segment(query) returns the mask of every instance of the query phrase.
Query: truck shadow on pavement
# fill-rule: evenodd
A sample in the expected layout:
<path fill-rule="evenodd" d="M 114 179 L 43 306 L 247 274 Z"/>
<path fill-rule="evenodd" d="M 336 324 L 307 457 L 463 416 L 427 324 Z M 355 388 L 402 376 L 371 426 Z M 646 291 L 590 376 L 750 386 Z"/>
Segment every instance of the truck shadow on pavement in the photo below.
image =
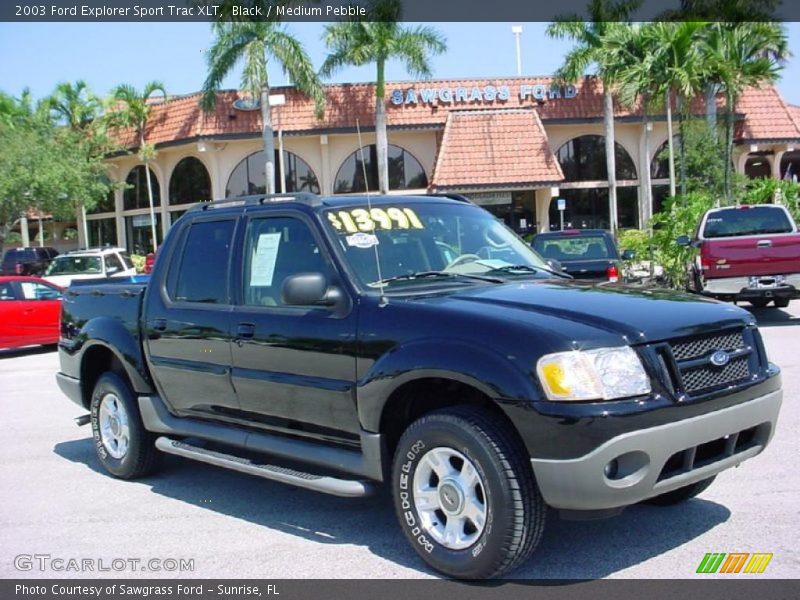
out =
<path fill-rule="evenodd" d="M 327 496 L 168 455 L 163 472 L 136 482 L 119 481 L 119 485 L 147 485 L 154 493 L 267 528 L 325 544 L 346 544 L 366 547 L 375 555 L 408 568 L 432 575 L 437 574 L 426 567 L 406 541 L 397 524 L 390 496 L 385 486 L 372 498 L 349 499 Z M 681 546 L 728 520 L 730 513 L 726 507 L 704 499 L 695 499 L 679 506 L 667 507 L 633 506 L 616 518 L 597 521 L 570 522 L 559 519 L 555 511 L 548 512 L 548 524 L 541 544 L 529 561 L 509 576 L 515 579 L 592 579 L 605 577 Z M 90 438 L 57 443 L 53 452 L 67 460 L 82 464 L 101 475 L 108 476 L 97 461 Z"/>
<path fill-rule="evenodd" d="M 773 307 L 757 308 L 750 306 L 743 306 L 756 317 L 758 326 L 763 328 L 770 327 L 774 327 L 800 325 L 800 317 L 796 317 L 787 311 Z"/>

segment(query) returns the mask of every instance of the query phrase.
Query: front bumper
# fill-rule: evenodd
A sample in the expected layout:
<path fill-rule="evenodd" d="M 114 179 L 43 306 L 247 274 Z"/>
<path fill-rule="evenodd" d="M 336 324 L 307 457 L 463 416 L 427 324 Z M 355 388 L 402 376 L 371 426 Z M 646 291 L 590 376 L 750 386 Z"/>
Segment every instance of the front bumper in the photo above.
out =
<path fill-rule="evenodd" d="M 80 406 L 86 408 L 84 404 L 80 380 L 69 376 L 60 372 L 56 374 L 56 380 L 59 387 L 64 394 L 71 400 Z"/>
<path fill-rule="evenodd" d="M 611 439 L 587 455 L 572 459 L 557 460 L 532 458 L 531 463 L 543 498 L 552 507 L 565 510 L 594 511 L 624 507 L 707 478 L 758 454 L 765 448 L 773 435 L 782 400 L 782 390 L 778 389 L 744 403 L 712 412 L 650 428 L 625 433 Z"/>

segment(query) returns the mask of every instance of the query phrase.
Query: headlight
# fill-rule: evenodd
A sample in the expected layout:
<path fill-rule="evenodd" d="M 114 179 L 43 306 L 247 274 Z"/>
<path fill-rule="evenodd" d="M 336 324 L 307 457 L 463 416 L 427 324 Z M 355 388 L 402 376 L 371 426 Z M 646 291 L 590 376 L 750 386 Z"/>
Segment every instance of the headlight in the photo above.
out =
<path fill-rule="evenodd" d="M 573 401 L 608 400 L 647 394 L 651 391 L 650 381 L 636 352 L 629 347 L 618 347 L 581 351 L 572 351 L 555 353 L 543 356 L 537 363 L 537 373 L 548 399 L 552 401 Z"/>

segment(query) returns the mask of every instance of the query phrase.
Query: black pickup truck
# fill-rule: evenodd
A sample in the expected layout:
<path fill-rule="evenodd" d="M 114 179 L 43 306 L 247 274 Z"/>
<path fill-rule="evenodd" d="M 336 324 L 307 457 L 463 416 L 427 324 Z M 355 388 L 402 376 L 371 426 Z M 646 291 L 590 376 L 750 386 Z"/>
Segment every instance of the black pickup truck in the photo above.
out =
<path fill-rule="evenodd" d="M 69 288 L 63 302 L 58 383 L 66 395 L 90 412 L 78 421 L 91 423 L 98 460 L 111 475 L 126 479 L 152 474 L 164 452 L 342 497 L 367 495 L 382 483 L 390 487 L 401 529 L 424 561 L 446 575 L 468 578 L 496 577 L 525 562 L 540 541 L 549 506 L 568 518 L 607 517 L 638 501 L 673 504 L 700 494 L 720 472 L 762 452 L 774 432 L 782 397 L 779 368 L 769 362 L 753 317 L 743 309 L 682 293 L 583 283 L 550 271 L 541 258 L 492 215 L 460 197 L 413 196 L 329 197 L 296 194 L 240 198 L 197 205 L 171 227 L 148 284 L 109 283 Z"/>

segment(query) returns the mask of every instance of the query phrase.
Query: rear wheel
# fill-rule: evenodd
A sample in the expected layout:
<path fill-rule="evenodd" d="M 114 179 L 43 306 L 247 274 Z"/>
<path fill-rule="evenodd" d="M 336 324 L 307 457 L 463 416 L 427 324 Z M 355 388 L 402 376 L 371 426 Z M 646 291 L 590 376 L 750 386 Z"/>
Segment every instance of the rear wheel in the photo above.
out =
<path fill-rule="evenodd" d="M 790 300 L 790 298 L 776 298 L 775 297 L 774 302 L 775 307 L 780 308 L 784 308 L 788 307 Z"/>
<path fill-rule="evenodd" d="M 526 451 L 509 427 L 490 412 L 473 407 L 456 407 L 424 416 L 410 426 L 402 436 L 395 454 L 392 487 L 396 512 L 402 529 L 416 551 L 429 566 L 447 575 L 460 578 L 483 578 L 496 577 L 516 567 L 528 558 L 540 540 L 544 529 L 546 506 L 537 489 Z"/>
<path fill-rule="evenodd" d="M 713 476 L 697 482 L 654 497 L 646 500 L 645 503 L 660 506 L 668 506 L 678 504 L 688 500 L 698 495 L 707 489 L 713 482 L 716 476 Z"/>
<path fill-rule="evenodd" d="M 98 380 L 93 393 L 90 406 L 92 431 L 96 453 L 104 468 L 114 476 L 124 479 L 135 479 L 152 473 L 159 467 L 162 455 L 155 447 L 155 436 L 144 429 L 134 394 L 126 380 L 118 374 L 109 372 L 102 375 Z"/>

